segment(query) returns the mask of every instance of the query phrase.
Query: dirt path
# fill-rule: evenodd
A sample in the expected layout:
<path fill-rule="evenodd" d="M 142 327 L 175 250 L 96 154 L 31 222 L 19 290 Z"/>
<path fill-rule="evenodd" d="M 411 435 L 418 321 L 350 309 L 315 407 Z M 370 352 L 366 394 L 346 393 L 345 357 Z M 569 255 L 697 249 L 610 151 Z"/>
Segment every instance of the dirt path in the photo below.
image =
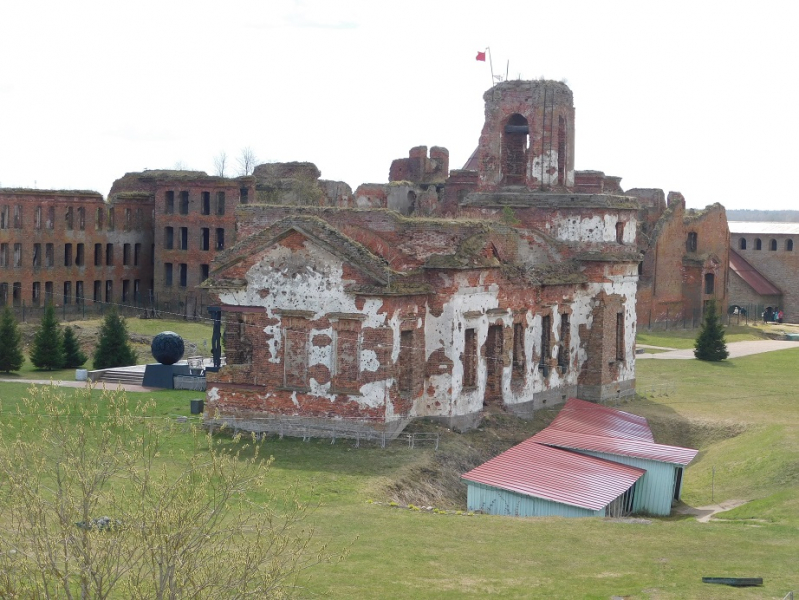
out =
<path fill-rule="evenodd" d="M 727 511 L 747 503 L 747 500 L 732 499 L 717 504 L 700 507 L 692 507 L 685 505 L 680 507 L 675 511 L 679 514 L 694 515 L 698 522 L 708 523 L 716 513 Z"/>

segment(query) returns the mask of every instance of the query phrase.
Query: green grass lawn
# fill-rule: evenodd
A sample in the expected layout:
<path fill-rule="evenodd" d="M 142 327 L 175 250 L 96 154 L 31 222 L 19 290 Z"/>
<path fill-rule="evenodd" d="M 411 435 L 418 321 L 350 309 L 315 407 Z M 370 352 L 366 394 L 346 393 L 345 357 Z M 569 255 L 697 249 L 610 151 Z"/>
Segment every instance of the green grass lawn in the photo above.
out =
<path fill-rule="evenodd" d="M 493 415 L 483 429 L 460 435 L 442 429 L 439 453 L 427 448 L 410 449 L 399 441 L 384 449 L 370 445 L 355 448 L 352 442 L 268 438 L 265 451 L 276 458 L 269 475 L 275 490 L 298 483 L 302 499 L 322 502 L 308 519 L 319 539 L 338 549 L 358 538 L 345 562 L 313 568 L 304 596 L 334 598 L 609 598 L 617 596 L 633 599 L 726 598 L 780 598 L 799 587 L 795 566 L 799 535 L 799 432 L 797 350 L 773 352 L 717 363 L 693 361 L 638 361 L 638 385 L 646 395 L 618 407 L 648 417 L 657 442 L 696 447 L 701 451 L 684 476 L 683 501 L 693 507 L 733 499 L 750 501 L 706 524 L 684 515 L 632 523 L 599 519 L 519 518 L 456 514 L 459 498 L 451 496 L 431 504 L 449 509 L 445 515 L 390 506 L 389 501 L 399 496 L 421 506 L 431 499 L 425 472 L 433 484 L 449 466 L 456 476 L 464 468 L 457 465 L 478 450 L 495 454 L 546 425 L 554 411 L 541 411 L 531 423 Z M 187 415 L 193 392 L 166 391 L 153 394 L 159 416 Z M 703 576 L 763 576 L 764 587 L 739 589 L 700 583 Z M 3 422 L 13 418 L 13 406 L 26 392 L 22 384 L 0 384 Z M 176 450 L 190 443 L 190 434 L 176 429 L 168 443 Z M 435 428 L 423 423 L 413 427 Z"/>

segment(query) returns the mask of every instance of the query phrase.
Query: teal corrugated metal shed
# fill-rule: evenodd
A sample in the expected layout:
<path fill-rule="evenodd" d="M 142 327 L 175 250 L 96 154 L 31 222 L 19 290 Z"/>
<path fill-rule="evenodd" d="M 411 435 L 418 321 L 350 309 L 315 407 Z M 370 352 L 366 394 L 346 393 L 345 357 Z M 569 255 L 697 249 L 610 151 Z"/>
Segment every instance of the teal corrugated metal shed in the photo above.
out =
<path fill-rule="evenodd" d="M 526 516 L 599 516 L 620 511 L 665 516 L 670 514 L 672 501 L 681 495 L 683 469 L 696 456 L 697 450 L 655 443 L 645 418 L 611 408 L 571 398 L 549 427 L 522 443 L 463 476 L 468 482 L 467 501 L 469 509 L 498 514 Z M 560 455 L 551 455 L 534 450 L 537 446 L 565 452 L 573 457 L 603 459 L 598 463 L 573 461 L 559 465 Z M 631 473 L 619 469 L 623 467 L 637 469 L 634 486 L 629 479 Z"/>

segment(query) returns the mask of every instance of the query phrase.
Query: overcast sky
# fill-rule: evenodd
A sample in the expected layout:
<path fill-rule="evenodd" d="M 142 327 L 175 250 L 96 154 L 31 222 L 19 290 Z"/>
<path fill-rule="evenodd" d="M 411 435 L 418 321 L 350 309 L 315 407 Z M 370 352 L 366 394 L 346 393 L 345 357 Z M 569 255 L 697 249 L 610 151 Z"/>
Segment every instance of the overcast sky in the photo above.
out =
<path fill-rule="evenodd" d="M 404 157 L 416 145 L 448 147 L 452 168 L 460 168 L 477 145 L 483 121 L 483 94 L 491 85 L 490 65 L 475 60 L 476 52 L 490 45 L 495 73 L 515 78 L 565 80 L 574 92 L 576 111 L 576 168 L 599 170 L 622 177 L 623 188 L 650 187 L 681 191 L 693 208 L 719 201 L 728 208 L 798 208 L 793 182 L 799 126 L 799 72 L 796 49 L 799 2 L 673 1 L 598 2 L 378 0 L 146 1 L 0 1 L 0 186 L 108 191 L 113 181 L 127 172 L 179 166 L 213 173 L 213 157 L 225 150 L 232 164 L 243 147 L 250 146 L 261 161 L 312 161 L 326 179 L 344 180 L 354 188 L 365 182 L 386 182 L 391 159 Z"/>

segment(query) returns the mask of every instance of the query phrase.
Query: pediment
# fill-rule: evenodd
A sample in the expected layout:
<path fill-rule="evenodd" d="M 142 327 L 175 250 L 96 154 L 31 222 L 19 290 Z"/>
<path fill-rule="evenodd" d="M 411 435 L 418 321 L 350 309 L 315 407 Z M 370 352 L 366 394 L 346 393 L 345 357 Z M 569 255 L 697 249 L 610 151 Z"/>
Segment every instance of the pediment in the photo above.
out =
<path fill-rule="evenodd" d="M 267 250 L 282 243 L 291 236 L 299 235 L 313 245 L 326 251 L 358 271 L 376 283 L 384 286 L 401 275 L 391 271 L 386 261 L 321 219 L 311 216 L 293 216 L 282 219 L 266 229 L 241 241 L 217 257 L 210 279 L 211 283 L 207 287 L 218 287 L 212 282 L 221 281 L 241 280 L 243 274 L 260 259 Z M 289 259 L 284 261 L 283 268 L 295 270 L 300 267 Z"/>

